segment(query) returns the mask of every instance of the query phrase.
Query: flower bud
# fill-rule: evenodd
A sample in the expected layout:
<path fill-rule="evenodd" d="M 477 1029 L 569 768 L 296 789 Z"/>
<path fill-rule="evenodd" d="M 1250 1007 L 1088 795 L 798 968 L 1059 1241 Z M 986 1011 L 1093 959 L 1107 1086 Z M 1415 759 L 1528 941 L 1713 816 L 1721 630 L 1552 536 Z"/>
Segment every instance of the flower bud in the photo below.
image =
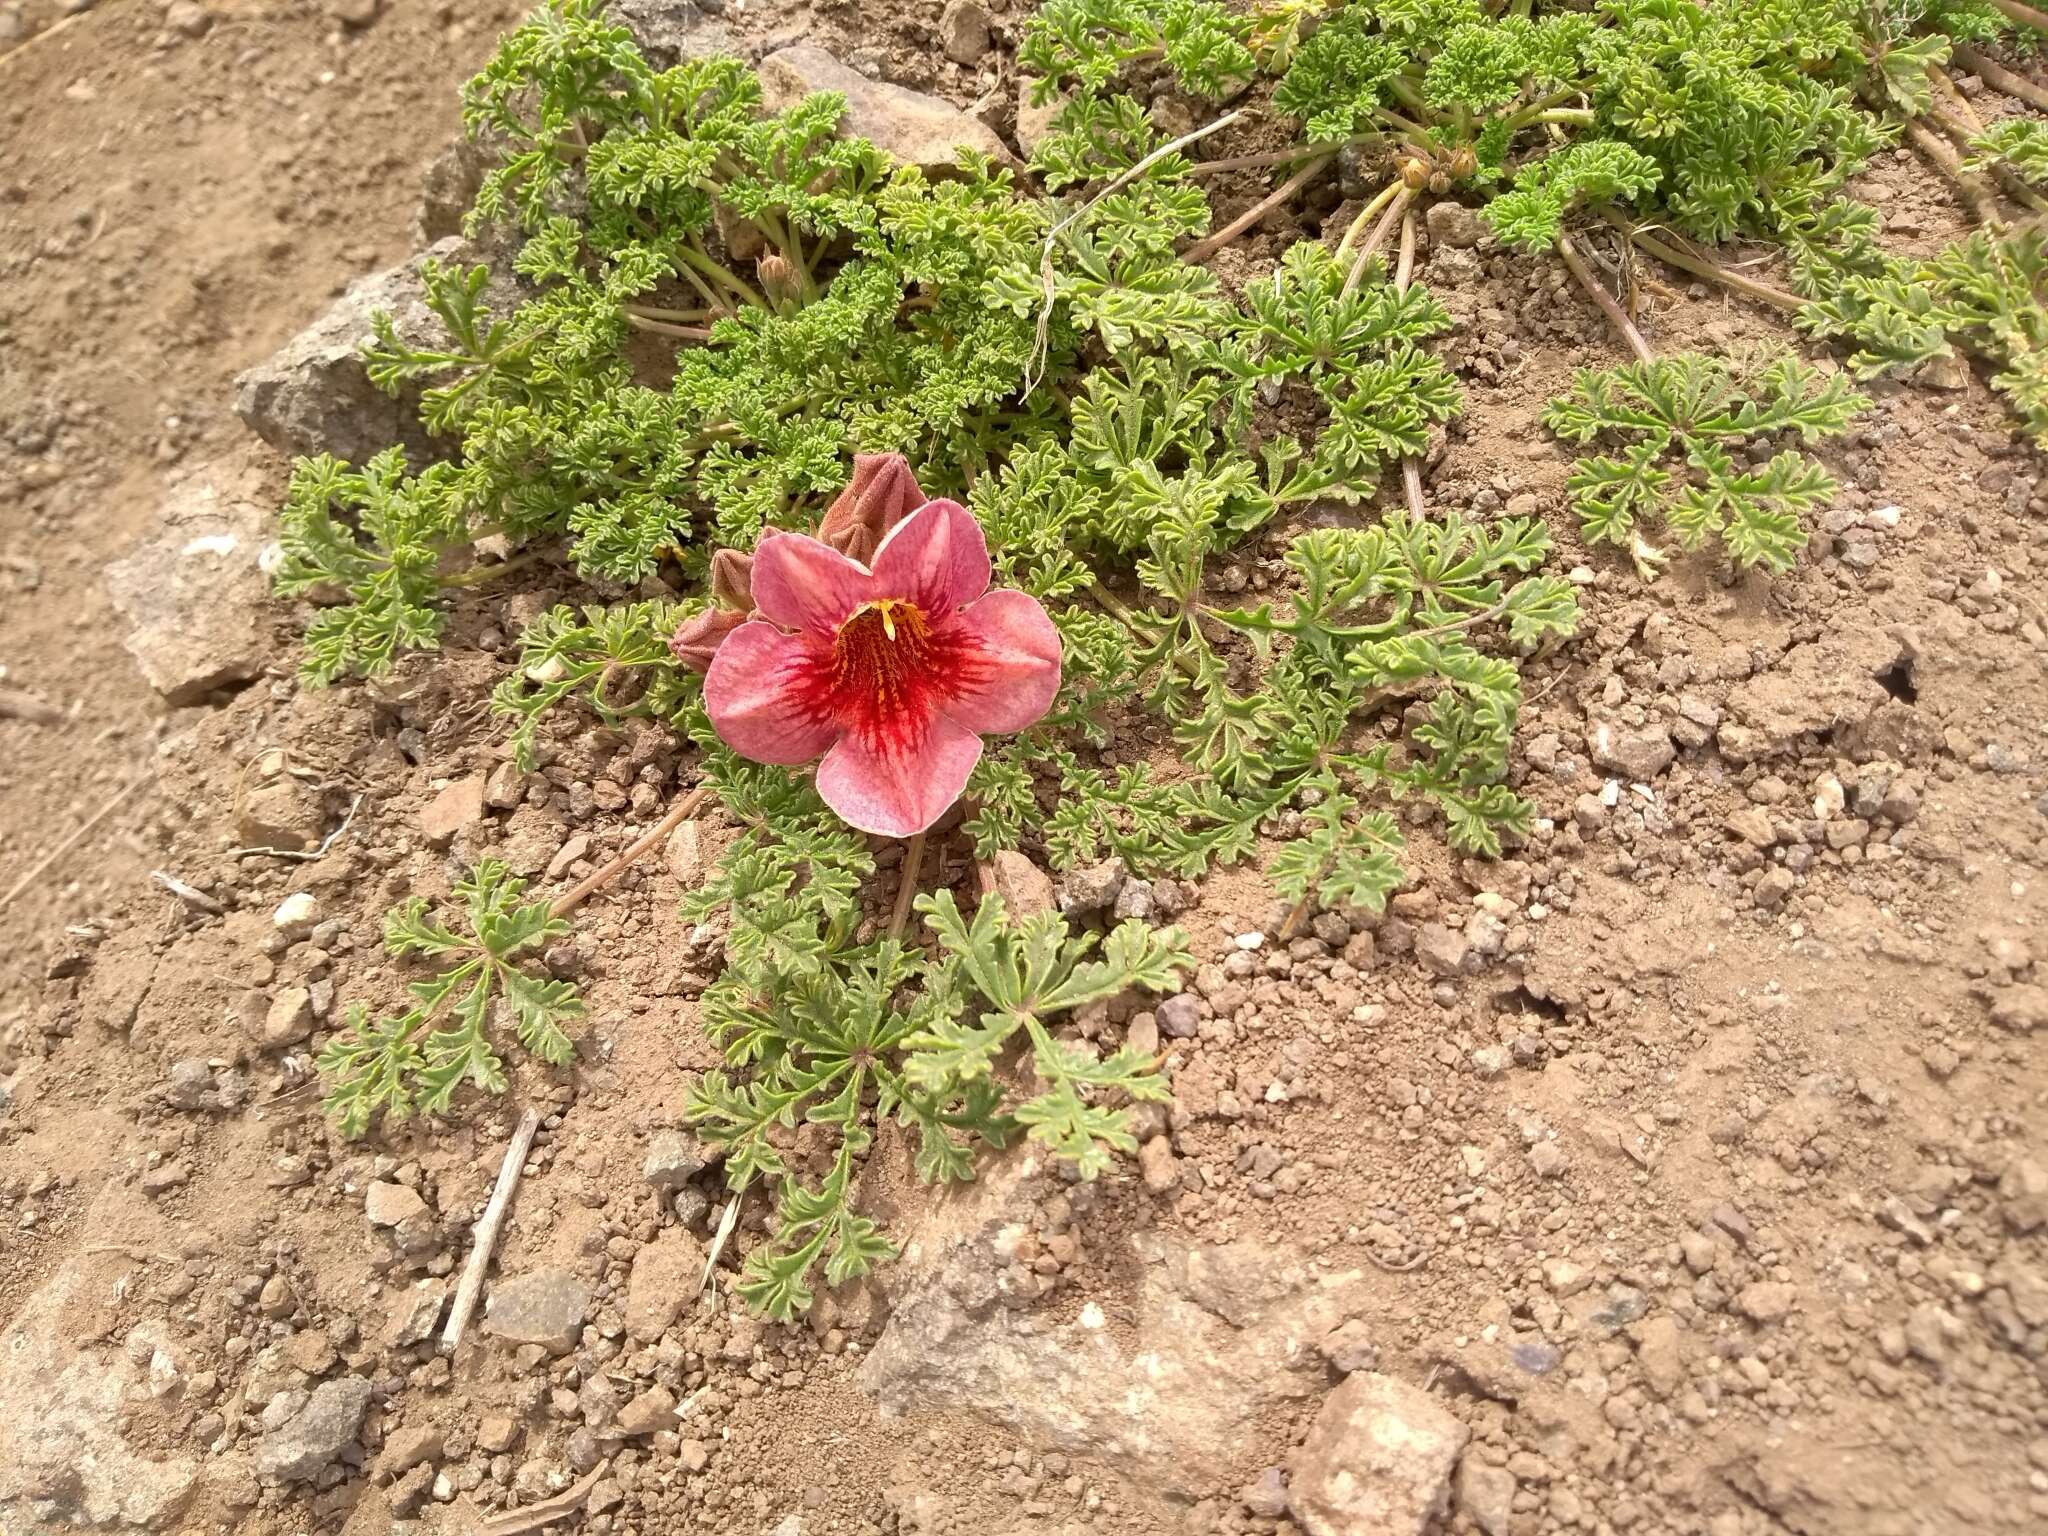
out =
<path fill-rule="evenodd" d="M 1410 156 L 1401 163 L 1400 171 L 1403 184 L 1411 191 L 1421 191 L 1428 183 L 1431 172 L 1428 162 L 1417 156 Z"/>
<path fill-rule="evenodd" d="M 731 633 L 749 620 L 749 612 L 721 607 L 713 607 L 685 620 L 669 640 L 669 649 L 679 663 L 701 674 L 706 672 L 719 646 Z"/>
<path fill-rule="evenodd" d="M 1449 163 L 1450 176 L 1455 180 L 1464 180 L 1474 175 L 1479 167 L 1475 151 L 1469 146 L 1460 146 L 1451 155 Z"/>
<path fill-rule="evenodd" d="M 819 540 L 862 564 L 871 560 L 884 535 L 928 501 L 902 454 L 856 455 L 852 480 L 824 515 L 817 534 Z"/>
<path fill-rule="evenodd" d="M 754 607 L 751 589 L 752 556 L 730 548 L 720 548 L 712 556 L 710 566 L 710 589 L 715 601 L 722 607 L 748 614 Z"/>
<path fill-rule="evenodd" d="M 795 297 L 798 290 L 798 281 L 795 267 L 784 255 L 772 251 L 759 259 L 756 265 L 757 275 L 767 298 L 773 303 Z"/>

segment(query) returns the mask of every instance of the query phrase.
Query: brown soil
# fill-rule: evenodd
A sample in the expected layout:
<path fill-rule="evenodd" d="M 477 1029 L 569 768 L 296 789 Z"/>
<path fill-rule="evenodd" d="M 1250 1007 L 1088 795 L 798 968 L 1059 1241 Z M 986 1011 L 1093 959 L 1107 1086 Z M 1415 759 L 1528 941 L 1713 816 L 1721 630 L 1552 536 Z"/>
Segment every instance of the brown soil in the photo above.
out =
<path fill-rule="evenodd" d="M 1549 264 L 1441 248 L 1418 267 L 1461 322 L 1445 346 L 1468 383 L 1467 411 L 1430 472 L 1433 505 L 1542 515 L 1586 585 L 1582 635 L 1532 666 L 1517 776 L 1547 820 L 1509 863 L 1460 864 L 1416 828 L 1418 882 L 1386 919 L 1279 944 L 1270 890 L 1244 870 L 1212 876 L 1185 922 L 1205 963 L 1201 1034 L 1169 1044 L 1180 1186 L 1163 1200 L 1122 1170 L 1074 1220 L 1080 1241 L 1042 1309 L 1129 1312 L 1125 1232 L 1251 1243 L 1367 1274 L 1376 1369 L 1429 1389 L 1473 1430 L 1467 1458 L 1514 1474 L 1511 1531 L 1833 1535 L 2048 1530 L 2048 1231 L 2023 1180 L 2048 1157 L 2039 887 L 2048 861 L 2048 633 L 2032 566 L 2048 557 L 2042 466 L 1985 386 L 1877 385 L 1873 411 L 1823 455 L 1875 536 L 1822 532 L 1793 576 L 1731 580 L 1699 556 L 1645 586 L 1613 551 L 1586 552 L 1563 501 L 1564 458 L 1536 420 L 1574 368 L 1619 360 L 1596 315 Z M 350 278 L 406 256 L 421 172 L 457 129 L 456 90 L 512 7 L 391 5 L 372 22 L 217 0 L 203 37 L 166 33 L 156 5 L 103 5 L 0 60 L 0 682 L 44 697 L 61 719 L 0 719 L 0 894 L 120 795 L 128 796 L 0 913 L 0 1299 L 0 1329 L 60 1271 L 83 1276 L 75 1336 L 115 1347 L 141 1326 L 165 1329 L 185 1383 L 121 1415 L 131 1445 L 209 1467 L 176 1530 L 382 1529 L 385 1477 L 330 1476 L 319 1492 L 258 1487 L 249 1459 L 261 1427 L 240 1415 L 258 1360 L 277 1345 L 311 1378 L 345 1369 L 375 1378 L 366 1460 L 406 1431 L 440 1432 L 431 1531 L 564 1484 L 597 1359 L 637 1391 L 614 1327 L 633 1255 L 676 1220 L 641 1177 L 650 1136 L 676 1123 L 690 1076 L 716 1060 L 694 1017 L 702 954 L 655 859 L 593 901 L 553 966 L 583 979 L 594 1019 L 577 1070 L 515 1085 L 550 1110 L 498 1257 L 502 1276 L 560 1264 L 598 1287 L 599 1344 L 579 1367 L 472 1342 L 453 1364 L 384 1340 L 412 1280 L 457 1268 L 516 1113 L 498 1102 L 351 1146 L 323 1125 L 303 1051 L 258 1052 L 244 1024 L 294 985 L 388 1005 L 402 982 L 377 949 L 380 913 L 407 892 L 435 895 L 483 848 L 546 866 L 572 836 L 589 840 L 542 884 L 565 887 L 653 821 L 686 767 L 670 745 L 563 726 L 542 793 L 434 848 L 419 816 L 442 784 L 501 762 L 503 729 L 484 707 L 499 648 L 539 591 L 474 599 L 452 622 L 448 654 L 371 688 L 301 691 L 283 608 L 269 672 L 233 694 L 168 714 L 121 649 L 101 570 L 150 526 L 167 480 L 188 464 L 237 463 L 275 497 L 283 469 L 232 417 L 230 381 L 316 315 Z M 1300 1443 L 1317 1400 L 1270 1413 L 1213 1496 L 1189 1508 L 1135 1485 L 1116 1461 L 1053 1452 L 939 1407 L 884 1421 L 855 1378 L 876 1324 L 851 1297 L 812 1327 L 758 1328 L 719 1290 L 678 1321 L 659 1378 L 698 1394 L 704 1470 L 671 1437 L 621 1462 L 590 1531 L 840 1532 L 1290 1530 L 1234 1496 Z M 915 7 L 733 16 L 753 46 L 808 39 L 1008 122 L 1007 40 L 979 73 L 942 59 Z M 236 796 L 266 749 L 287 750 L 319 826 L 350 828 L 317 860 L 237 857 Z M 1669 349 L 1799 341 L 1769 317 L 1651 272 L 1652 340 Z M 1505 955 L 1449 977 L 1417 964 L 1434 922 L 1462 930 L 1481 892 L 1506 899 Z M 1640 787 L 1590 765 L 1588 734 L 1665 720 L 1694 742 Z M 1867 178 L 1901 239 L 1937 241 L 1955 214 L 1903 154 Z M 173 1061 L 241 1074 L 248 1102 L 194 1114 L 165 1103 Z M 419 1192 L 430 1219 L 398 1240 L 364 1226 L 364 1186 L 388 1178 Z M 871 1201 L 908 1233 L 929 1204 L 884 1143 Z M 1264 227 L 1218 261 L 1229 278 L 1262 272 L 1299 228 Z M 589 790 L 627 761 L 655 809 L 597 810 Z M 270 914 L 295 891 L 319 902 L 311 938 L 278 935 Z M 1519 1344 L 1556 1346 L 1541 1390 L 1497 1362 Z M 475 1448 L 492 1415 L 521 1426 L 510 1452 Z M 151 878 L 160 870 L 226 910 L 195 909 Z M 1264 187 L 1249 176 L 1222 192 L 1225 213 Z"/>

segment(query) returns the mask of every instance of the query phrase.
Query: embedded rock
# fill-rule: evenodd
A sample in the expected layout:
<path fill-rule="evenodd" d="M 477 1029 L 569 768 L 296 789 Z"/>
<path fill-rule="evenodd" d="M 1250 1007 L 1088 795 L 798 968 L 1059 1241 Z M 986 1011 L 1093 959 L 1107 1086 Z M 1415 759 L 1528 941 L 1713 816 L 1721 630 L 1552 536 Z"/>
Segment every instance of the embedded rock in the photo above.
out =
<path fill-rule="evenodd" d="M 643 53 L 657 69 L 668 69 L 683 61 L 717 55 L 743 56 L 747 53 L 727 24 L 690 0 L 611 0 L 606 10 L 610 19 L 629 28 Z"/>
<path fill-rule="evenodd" d="M 1353 1373 L 1323 1402 L 1305 1441 L 1291 1459 L 1288 1474 L 1289 1507 L 1308 1536 L 1419 1536 L 1446 1505 L 1453 1470 L 1469 1434 L 1467 1427 L 1418 1388 L 1376 1372 Z"/>
<path fill-rule="evenodd" d="M 105 1530 L 177 1530 L 200 1473 L 197 1459 L 134 1446 L 120 1433 L 128 1397 L 145 1395 L 145 1366 L 169 1342 L 138 1327 L 127 1347 L 84 1345 L 78 1320 L 102 1304 L 103 1286 L 90 1279 L 88 1264 L 74 1260 L 29 1295 L 0 1335 L 0 1401 L 11 1408 L 0 1416 L 0 1528 L 27 1532 L 86 1526 Z"/>
<path fill-rule="evenodd" d="M 1135 1305 L 1126 1328 L 1113 1335 L 1094 1306 L 1065 1322 L 1011 1306 L 1023 1271 L 1014 1260 L 1050 1187 L 1030 1154 L 1012 1154 L 936 1208 L 891 1277 L 895 1307 L 860 1376 L 886 1413 L 938 1409 L 976 1416 L 1033 1446 L 1104 1457 L 1139 1484 L 1173 1498 L 1195 1499 L 1238 1488 L 1257 1471 L 1258 1427 L 1281 1405 L 1322 1394 L 1328 1370 L 1314 1343 L 1363 1306 L 1364 1280 L 1357 1272 L 1323 1276 L 1262 1244 L 1198 1245 L 1148 1232 L 1134 1234 L 1126 1261 L 1138 1271 Z"/>
<path fill-rule="evenodd" d="M 441 452 L 419 422 L 420 387 L 408 384 L 395 398 L 374 387 L 365 369 L 360 349 L 374 336 L 373 315 L 388 312 L 399 342 L 422 349 L 447 345 L 446 330 L 424 301 L 420 272 L 430 258 L 448 266 L 475 264 L 484 254 L 457 237 L 449 237 L 405 263 L 357 280 L 324 314 L 269 359 L 244 372 L 236 380 L 235 410 L 253 431 L 270 445 L 295 456 L 329 453 L 356 465 L 396 442 L 408 448 L 416 462 Z M 506 279 L 495 279 L 483 295 L 484 307 L 501 316 L 516 306 L 519 297 Z"/>
<path fill-rule="evenodd" d="M 944 174 L 956 166 L 960 147 L 975 149 L 1002 164 L 1015 166 L 1015 158 L 991 128 L 943 100 L 896 85 L 869 80 L 818 46 L 803 44 L 779 50 L 763 59 L 758 69 L 765 107 L 775 112 L 821 90 L 841 93 L 847 102 L 841 132 L 868 139 L 894 161 L 919 167 L 929 174 Z"/>
<path fill-rule="evenodd" d="M 624 1319 L 629 1336 L 638 1343 L 651 1343 L 660 1339 L 683 1309 L 698 1294 L 703 1274 L 703 1254 L 697 1242 L 687 1233 L 671 1229 L 639 1250 L 634 1258 L 629 1277 Z"/>
<path fill-rule="evenodd" d="M 266 511 L 225 491 L 211 479 L 194 478 L 174 487 L 160 513 L 158 529 L 106 570 L 106 582 L 113 604 L 127 626 L 122 640 L 148 683 L 174 705 L 193 705 L 218 689 L 255 679 L 263 668 L 264 646 L 257 622 L 266 587 L 258 562 L 267 524 Z"/>
<path fill-rule="evenodd" d="M 347 1376 L 319 1383 L 296 1414 L 266 1433 L 258 1449 L 256 1463 L 259 1474 L 282 1481 L 314 1479 L 353 1445 L 372 1397 L 371 1382 L 360 1376 Z"/>
<path fill-rule="evenodd" d="M 487 1302 L 483 1330 L 514 1345 L 537 1344 L 558 1355 L 574 1348 L 589 1310 L 590 1288 L 564 1268 L 543 1268 L 494 1285 Z"/>

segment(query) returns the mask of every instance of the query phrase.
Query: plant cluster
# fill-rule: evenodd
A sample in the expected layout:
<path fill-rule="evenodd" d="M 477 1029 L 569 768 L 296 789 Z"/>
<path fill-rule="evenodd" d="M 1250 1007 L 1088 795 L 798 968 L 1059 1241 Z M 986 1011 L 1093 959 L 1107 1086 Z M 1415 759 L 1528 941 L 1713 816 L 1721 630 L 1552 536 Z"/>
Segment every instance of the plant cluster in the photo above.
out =
<path fill-rule="evenodd" d="M 1462 409 L 1458 386 L 1429 348 L 1449 316 L 1376 251 L 1416 195 L 1473 195 L 1506 240 L 1555 250 L 1585 280 L 1570 232 L 1590 212 L 1655 218 L 1681 239 L 1764 234 L 1787 244 L 1805 324 L 1859 339 L 1859 370 L 1932 356 L 1957 338 L 1998 359 L 2021 406 L 2041 400 L 2040 235 L 1987 233 L 1916 271 L 1899 266 L 1840 187 L 1884 136 L 1869 96 L 1920 112 L 1912 64 L 1935 29 L 1983 21 L 1966 3 L 1891 18 L 1882 50 L 1859 4 L 1634 0 L 1490 10 L 1478 0 L 1271 0 L 1242 13 L 1205 0 L 1051 0 L 1026 27 L 1019 61 L 1058 110 L 1032 164 L 1046 199 L 972 154 L 936 181 L 839 132 L 842 102 L 823 94 L 770 114 L 748 69 L 724 58 L 653 69 L 594 0 L 548 0 L 467 89 L 465 121 L 494 157 L 470 221 L 511 259 L 423 272 L 446 343 L 414 346 L 383 326 L 366 359 L 381 387 L 418 387 L 445 459 L 301 462 L 284 507 L 281 588 L 322 602 L 307 635 L 308 680 L 382 671 L 437 640 L 452 592 L 558 550 L 593 584 L 642 588 L 636 601 L 558 607 L 531 624 L 494 699 L 522 764 L 555 710 L 660 721 L 699 747 L 701 781 L 741 830 L 684 908 L 724 926 L 725 958 L 702 1012 L 727 1064 L 695 1086 L 689 1110 L 737 1192 L 765 1188 L 777 1219 L 745 1258 L 744 1294 L 779 1317 L 891 1251 L 853 1191 L 880 1125 L 898 1126 L 924 1179 L 969 1177 L 976 1148 L 1030 1136 L 1089 1178 L 1132 1144 L 1125 1105 L 1163 1094 L 1152 1062 L 1055 1033 L 1063 1016 L 1131 990 L 1170 988 L 1191 962 L 1179 934 L 1126 923 L 1101 940 L 986 898 L 966 917 L 945 892 L 920 899 L 929 945 L 863 917 L 876 861 L 801 772 L 743 760 L 720 738 L 670 637 L 704 608 L 709 573 L 771 529 L 812 529 L 857 452 L 901 452 L 926 491 L 963 499 L 986 535 L 997 581 L 1043 603 L 1065 651 L 1059 694 L 1036 726 L 990 742 L 967 786 L 964 827 L 980 856 L 1027 846 L 1060 869 L 1114 854 L 1138 871 L 1195 876 L 1284 840 L 1266 868 L 1299 917 L 1317 904 L 1378 908 L 1403 879 L 1398 801 L 1432 806 L 1456 850 L 1493 856 L 1529 830 L 1533 809 L 1504 783 L 1527 656 L 1573 632 L 1578 610 L 1539 521 L 1431 516 L 1412 487 L 1406 512 L 1362 507 Z M 1562 437 L 1608 448 L 1575 466 L 1569 487 L 1587 533 L 1657 562 L 1647 525 L 1775 571 L 1802 545 L 1799 520 L 1833 485 L 1791 442 L 1839 430 L 1862 402 L 1848 385 L 1787 358 L 1752 366 L 1643 355 L 1633 367 L 1584 376 L 1546 418 Z M 386 924 L 389 950 L 443 961 L 403 1016 L 372 1023 L 360 1008 L 320 1058 L 332 1111 L 351 1135 L 378 1115 L 445 1110 L 460 1083 L 503 1087 L 493 1014 L 544 1062 L 566 1062 L 580 1002 L 524 960 L 564 925 L 488 861 L 459 886 L 466 936 L 409 901 Z M 1386 183 L 1333 247 L 1307 241 L 1235 296 L 1198 259 L 1216 241 L 1199 168 L 1139 95 L 1161 74 L 1187 95 L 1218 101 L 1266 78 L 1311 170 L 1347 146 L 1384 147 Z M 1971 151 L 2021 179 L 2040 170 L 2035 135 L 1986 124 Z"/>

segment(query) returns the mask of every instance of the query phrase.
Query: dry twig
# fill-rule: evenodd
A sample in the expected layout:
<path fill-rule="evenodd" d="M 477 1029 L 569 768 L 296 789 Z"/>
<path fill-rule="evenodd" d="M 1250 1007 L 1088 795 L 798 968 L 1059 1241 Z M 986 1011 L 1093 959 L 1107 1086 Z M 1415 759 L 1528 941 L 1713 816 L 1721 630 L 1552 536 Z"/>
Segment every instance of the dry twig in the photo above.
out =
<path fill-rule="evenodd" d="M 497 1236 L 510 1205 L 541 1118 L 539 1111 L 529 1107 L 523 1114 L 509 1144 L 487 1207 L 474 1229 L 474 1247 L 462 1274 L 440 1343 L 442 1353 L 452 1355 L 456 1350 L 479 1298 Z"/>
<path fill-rule="evenodd" d="M 154 781 L 156 774 L 153 768 L 146 771 L 117 793 L 60 844 L 28 870 L 0 899 L 0 910 L 4 910 L 17 897 L 27 890 L 59 859 L 77 845 L 143 785 Z"/>
<path fill-rule="evenodd" d="M 668 835 L 676 826 L 696 813 L 711 795 L 710 787 L 704 786 L 693 791 L 678 802 L 658 824 L 615 858 L 554 901 L 551 909 L 554 916 L 564 916 L 588 898 L 615 880 Z"/>
<path fill-rule="evenodd" d="M 610 1461 L 608 1457 L 562 1493 L 523 1508 L 506 1512 L 484 1521 L 478 1528 L 479 1536 L 521 1536 L 579 1511 L 596 1485 L 609 1469 Z"/>

